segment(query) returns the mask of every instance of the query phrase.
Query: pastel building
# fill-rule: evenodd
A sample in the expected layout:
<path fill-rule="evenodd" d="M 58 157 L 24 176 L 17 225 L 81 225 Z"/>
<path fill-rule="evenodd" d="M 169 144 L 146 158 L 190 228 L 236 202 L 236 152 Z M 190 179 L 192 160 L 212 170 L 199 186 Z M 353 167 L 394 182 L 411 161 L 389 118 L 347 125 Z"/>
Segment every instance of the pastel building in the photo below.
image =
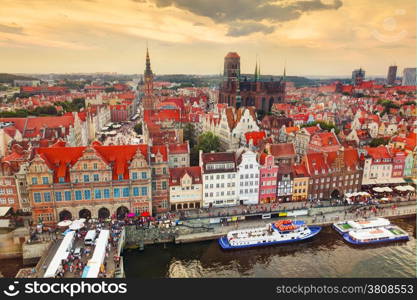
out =
<path fill-rule="evenodd" d="M 201 208 L 202 204 L 202 199 L 203 185 L 201 175 L 201 169 L 198 165 L 193 167 L 184 167 L 174 168 L 170 169 L 170 190 L 169 197 L 170 201 L 171 211 L 181 210 Z"/>
<path fill-rule="evenodd" d="M 61 220 L 79 218 L 107 218 L 113 215 L 122 218 L 128 211 L 136 213 L 147 212 L 152 213 L 151 190 L 151 170 L 149 164 L 148 145 L 103 146 L 96 144 L 86 147 L 60 147 L 38 148 L 34 157 L 29 163 L 27 170 L 27 188 L 32 209 L 33 222 L 55 223 Z"/>
<path fill-rule="evenodd" d="M 258 204 L 259 196 L 259 164 L 256 159 L 256 154 L 251 151 L 245 151 L 241 156 L 240 162 L 237 169 L 238 183 L 238 195 L 240 204 L 248 205 L 253 204 Z"/>
<path fill-rule="evenodd" d="M 238 197 L 237 190 L 237 182 L 238 182 L 235 156 L 235 152 L 204 153 L 200 152 L 200 165 L 202 170 L 203 184 L 203 207 L 211 207 L 232 206 L 237 204 Z"/>
<path fill-rule="evenodd" d="M 277 175 L 278 170 L 278 166 L 275 164 L 273 156 L 262 153 L 260 157 L 260 173 L 259 196 L 259 203 L 272 203 L 276 202 Z"/>

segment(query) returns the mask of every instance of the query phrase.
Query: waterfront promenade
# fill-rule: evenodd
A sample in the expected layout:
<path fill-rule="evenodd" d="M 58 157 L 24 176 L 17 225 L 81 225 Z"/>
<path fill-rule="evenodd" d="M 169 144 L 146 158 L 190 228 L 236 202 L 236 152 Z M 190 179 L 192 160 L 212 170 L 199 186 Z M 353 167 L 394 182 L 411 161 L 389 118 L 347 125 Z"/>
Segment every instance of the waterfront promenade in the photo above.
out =
<path fill-rule="evenodd" d="M 215 239 L 231 230 L 261 226 L 278 218 L 266 219 L 261 219 L 261 215 L 271 213 L 272 216 L 290 212 L 303 210 L 304 212 L 308 211 L 307 215 L 296 217 L 300 220 L 304 220 L 309 225 L 313 224 L 326 226 L 338 221 L 346 219 L 353 219 L 377 216 L 390 217 L 395 217 L 415 215 L 416 211 L 416 206 L 415 201 L 400 201 L 374 205 L 348 205 L 318 206 L 308 207 L 302 203 L 287 203 L 293 206 L 280 205 L 281 210 L 261 210 L 257 211 L 251 210 L 245 214 L 244 211 L 238 211 L 242 214 L 233 214 L 233 210 L 215 214 L 210 217 L 208 216 L 183 219 L 178 226 L 166 228 L 139 228 L 135 226 L 128 226 L 126 233 L 126 239 L 128 247 L 142 247 L 147 244 L 174 242 L 177 243 L 184 243 Z M 210 222 L 213 219 L 220 219 L 229 221 L 214 224 Z M 287 216 L 282 216 L 282 218 L 290 218 Z M 240 218 L 245 220 L 237 220 Z"/>

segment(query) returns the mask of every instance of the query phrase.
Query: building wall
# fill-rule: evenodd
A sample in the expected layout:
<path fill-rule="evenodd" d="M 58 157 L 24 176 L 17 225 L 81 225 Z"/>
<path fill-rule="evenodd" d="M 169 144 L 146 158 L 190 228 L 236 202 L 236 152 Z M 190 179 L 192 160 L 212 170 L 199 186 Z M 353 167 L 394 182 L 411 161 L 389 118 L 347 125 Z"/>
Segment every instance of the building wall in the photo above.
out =
<path fill-rule="evenodd" d="M 259 198 L 259 165 L 256 159 L 256 154 L 251 151 L 248 151 L 242 154 L 242 160 L 238 167 L 238 173 L 237 171 L 238 180 L 238 196 L 240 202 L 246 205 L 254 204 L 258 204 Z"/>
<path fill-rule="evenodd" d="M 237 192 L 237 183 L 238 181 L 236 172 L 222 172 L 220 173 L 215 173 L 203 174 L 203 207 L 209 207 L 210 205 L 214 207 L 225 206 L 232 206 L 237 204 L 238 195 Z"/>
<path fill-rule="evenodd" d="M 13 175 L 1 175 L 0 173 L 0 207 L 12 207 L 14 211 L 20 209 L 20 205 L 19 201 L 18 192 L 16 185 L 16 181 Z"/>
<path fill-rule="evenodd" d="M 271 203 L 276 202 L 276 198 L 277 178 L 278 167 L 274 164 L 274 160 L 273 156 L 267 156 L 265 160 L 265 164 L 260 167 L 260 174 L 259 203 Z"/>
<path fill-rule="evenodd" d="M 199 208 L 202 206 L 203 183 L 195 184 L 192 183 L 192 178 L 187 174 L 179 181 L 181 181 L 179 185 L 174 185 L 170 186 L 170 200 L 171 210 L 179 210 Z"/>
<path fill-rule="evenodd" d="M 366 185 L 367 184 L 373 184 L 376 179 L 376 181 L 381 180 L 386 180 L 391 178 L 392 170 L 392 163 L 390 159 L 389 161 L 382 163 L 376 163 L 371 159 L 373 158 L 367 158 L 364 164 L 363 179 L 362 183 Z"/>
<path fill-rule="evenodd" d="M 294 177 L 293 192 L 292 197 L 292 201 L 306 201 L 308 198 L 308 189 L 309 177 Z"/>

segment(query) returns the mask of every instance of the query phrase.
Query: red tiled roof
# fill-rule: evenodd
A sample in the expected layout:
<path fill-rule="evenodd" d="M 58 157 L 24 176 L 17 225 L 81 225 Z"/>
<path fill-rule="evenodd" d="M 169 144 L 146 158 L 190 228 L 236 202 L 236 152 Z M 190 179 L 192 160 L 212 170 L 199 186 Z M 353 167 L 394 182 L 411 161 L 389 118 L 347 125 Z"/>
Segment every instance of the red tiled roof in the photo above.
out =
<path fill-rule="evenodd" d="M 54 182 L 58 182 L 59 178 L 63 177 L 66 183 L 70 181 L 69 174 L 69 168 L 81 157 L 85 147 L 64 147 L 60 148 L 39 148 L 35 149 L 35 153 L 39 154 L 46 162 L 53 171 L 54 169 Z"/>
<path fill-rule="evenodd" d="M 245 133 L 246 143 L 249 144 L 250 140 L 252 140 L 254 146 L 258 146 L 260 141 L 262 141 L 265 137 L 266 135 L 264 131 L 255 131 L 251 132 L 247 132 Z"/>
<path fill-rule="evenodd" d="M 391 158 L 391 154 L 389 152 L 387 147 L 382 145 L 380 145 L 380 146 L 372 148 L 373 147 L 366 147 L 364 148 L 367 152 L 369 156 L 370 156 L 374 159 L 378 159 Z"/>
<path fill-rule="evenodd" d="M 201 169 L 199 166 L 194 166 L 192 167 L 191 167 L 170 168 L 169 173 L 170 171 L 170 186 L 176 186 L 180 185 L 180 182 L 184 175 L 187 174 L 192 178 L 192 184 L 202 184 Z"/>
<path fill-rule="evenodd" d="M 162 158 L 164 162 L 168 162 L 167 147 L 166 145 L 155 145 L 151 147 L 151 153 L 155 155 L 155 156 L 152 156 L 151 154 L 151 161 L 154 162 L 155 162 L 155 160 L 156 155 L 158 152 L 162 154 Z"/>
<path fill-rule="evenodd" d="M 123 179 L 129 179 L 129 174 L 128 163 L 133 157 L 137 151 L 139 149 L 144 157 L 147 158 L 148 156 L 147 149 L 148 149 L 147 145 L 113 145 L 111 146 L 93 146 L 97 151 L 107 163 L 111 163 L 113 166 L 113 180 L 117 180 L 119 175 L 123 174 Z"/>
<path fill-rule="evenodd" d="M 293 166 L 294 172 L 297 177 L 306 177 L 308 176 L 308 172 L 304 164 L 299 164 L 301 165 L 295 165 Z"/>
<path fill-rule="evenodd" d="M 295 153 L 294 143 L 281 143 L 279 144 L 272 144 L 270 148 L 270 153 L 275 157 L 288 157 L 297 155 Z"/>
<path fill-rule="evenodd" d="M 182 143 L 184 144 L 171 144 L 167 147 L 169 147 L 169 153 L 172 154 L 184 154 L 188 153 L 188 144 L 186 143 Z"/>
<path fill-rule="evenodd" d="M 310 175 L 314 175 L 316 170 L 320 175 L 324 169 L 325 174 L 326 173 L 327 173 L 329 169 L 329 167 L 327 163 L 323 152 L 311 152 L 306 154 L 307 161 L 308 168 Z"/>
<path fill-rule="evenodd" d="M 344 151 L 344 162 L 347 167 L 354 168 L 358 165 L 359 161 L 359 155 L 357 150 L 353 148 L 346 148 Z"/>

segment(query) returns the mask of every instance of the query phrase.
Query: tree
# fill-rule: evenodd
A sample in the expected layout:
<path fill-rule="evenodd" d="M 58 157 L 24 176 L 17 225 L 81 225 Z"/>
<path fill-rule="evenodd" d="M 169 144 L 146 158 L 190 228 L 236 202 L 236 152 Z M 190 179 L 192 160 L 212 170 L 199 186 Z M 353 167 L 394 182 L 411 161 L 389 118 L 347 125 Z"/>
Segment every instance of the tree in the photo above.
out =
<path fill-rule="evenodd" d="M 74 98 L 72 102 L 73 106 L 75 107 L 77 111 L 79 111 L 83 108 L 85 108 L 85 99 L 83 98 Z"/>
<path fill-rule="evenodd" d="M 142 135 L 143 134 L 142 125 L 141 123 L 137 123 L 134 127 L 134 131 L 139 135 Z"/>
<path fill-rule="evenodd" d="M 211 132 L 207 132 L 202 134 L 198 137 L 198 139 L 197 144 L 192 147 L 190 155 L 190 162 L 192 166 L 197 166 L 199 161 L 199 152 L 201 149 L 204 153 L 208 153 L 212 151 L 217 152 L 219 152 L 221 148 L 220 144 L 220 140 L 218 136 Z"/>
<path fill-rule="evenodd" d="M 332 123 L 328 123 L 324 121 L 315 121 L 305 124 L 301 125 L 301 128 L 314 126 L 318 126 L 316 125 L 319 124 L 321 129 L 324 130 L 329 131 L 330 133 L 331 129 L 334 129 L 336 135 L 337 134 L 340 132 L 340 129 L 335 126 L 336 125 Z"/>
<path fill-rule="evenodd" d="M 220 140 L 218 136 L 211 132 L 207 132 L 202 134 L 198 137 L 197 150 L 201 150 L 205 153 L 208 153 L 212 151 L 216 152 L 220 151 Z"/>
<path fill-rule="evenodd" d="M 387 145 L 388 143 L 388 139 L 380 138 L 375 138 L 373 139 L 372 139 L 369 145 L 371 146 L 369 147 L 377 147 L 381 145 Z"/>
<path fill-rule="evenodd" d="M 184 139 L 189 141 L 189 145 L 191 149 L 192 148 L 195 146 L 195 129 L 193 125 L 194 124 L 189 123 L 188 122 L 184 128 Z"/>

